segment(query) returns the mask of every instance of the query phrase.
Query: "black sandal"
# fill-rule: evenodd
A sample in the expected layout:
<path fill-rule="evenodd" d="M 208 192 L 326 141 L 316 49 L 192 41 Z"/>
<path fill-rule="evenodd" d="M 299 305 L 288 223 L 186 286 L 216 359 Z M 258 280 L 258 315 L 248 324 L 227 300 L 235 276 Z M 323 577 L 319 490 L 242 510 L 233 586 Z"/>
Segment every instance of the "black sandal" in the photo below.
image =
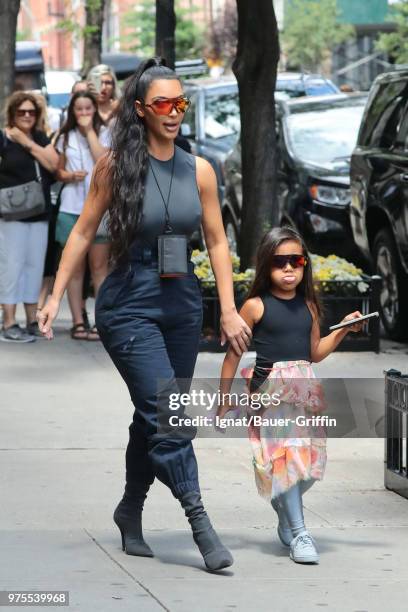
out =
<path fill-rule="evenodd" d="M 84 323 L 78 323 L 71 328 L 70 333 L 72 339 L 77 340 L 88 340 L 88 330 L 85 325 Z"/>
<path fill-rule="evenodd" d="M 100 341 L 100 338 L 99 333 L 95 325 L 88 330 L 88 335 L 87 340 L 92 342 L 93 341 Z"/>
<path fill-rule="evenodd" d="M 87 311 L 85 310 L 87 309 L 83 309 L 82 312 L 83 322 L 85 327 L 89 330 L 91 326 L 90 325 L 90 324 Z"/>

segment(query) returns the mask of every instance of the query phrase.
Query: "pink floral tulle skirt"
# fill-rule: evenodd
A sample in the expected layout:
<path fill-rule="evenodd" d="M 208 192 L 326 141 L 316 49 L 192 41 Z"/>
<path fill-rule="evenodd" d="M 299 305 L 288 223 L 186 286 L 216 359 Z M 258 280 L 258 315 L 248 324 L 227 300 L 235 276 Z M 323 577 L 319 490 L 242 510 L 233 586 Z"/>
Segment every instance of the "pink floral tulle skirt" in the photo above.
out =
<path fill-rule="evenodd" d="M 326 450 L 326 431 L 322 425 L 303 425 L 314 421 L 308 417 L 321 415 L 326 407 L 322 388 L 313 371 L 310 362 L 299 360 L 276 362 L 272 368 L 264 372 L 268 376 L 254 393 L 273 395 L 278 394 L 280 401 L 279 405 L 270 405 L 261 410 L 262 424 L 249 424 L 248 432 L 253 454 L 253 463 L 257 488 L 260 495 L 268 501 L 282 494 L 299 481 L 313 479 L 319 480 L 323 478 L 327 459 Z M 254 371 L 254 367 L 241 369 L 241 375 L 246 379 L 248 390 Z"/>

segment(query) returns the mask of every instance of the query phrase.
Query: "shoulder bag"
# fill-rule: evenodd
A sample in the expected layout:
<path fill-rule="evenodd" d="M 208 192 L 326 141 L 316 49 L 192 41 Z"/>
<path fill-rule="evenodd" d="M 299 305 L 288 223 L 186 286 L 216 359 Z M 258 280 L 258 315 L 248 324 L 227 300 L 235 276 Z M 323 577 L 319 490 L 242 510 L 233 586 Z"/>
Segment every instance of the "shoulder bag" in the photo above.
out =
<path fill-rule="evenodd" d="M 34 162 L 36 173 L 36 179 L 32 181 L 11 187 L 7 187 L 0 189 L 0 216 L 6 221 L 16 221 L 25 219 L 43 214 L 46 209 L 46 202 L 43 191 L 40 169 L 38 162 L 34 158 Z M 4 148 L 5 150 L 7 139 L 6 135 L 3 130 L 2 134 L 4 142 Z"/>

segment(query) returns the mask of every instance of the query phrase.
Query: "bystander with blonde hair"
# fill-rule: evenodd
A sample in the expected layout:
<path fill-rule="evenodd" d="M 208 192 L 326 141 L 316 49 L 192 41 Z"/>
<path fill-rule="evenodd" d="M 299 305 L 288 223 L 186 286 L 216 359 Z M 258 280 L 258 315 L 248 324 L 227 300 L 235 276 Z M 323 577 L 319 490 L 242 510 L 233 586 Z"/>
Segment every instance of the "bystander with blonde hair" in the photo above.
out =
<path fill-rule="evenodd" d="M 96 96 L 98 104 L 98 112 L 105 125 L 109 125 L 118 106 L 120 91 L 117 79 L 114 70 L 109 66 L 105 64 L 99 64 L 91 69 L 87 75 L 87 79 L 89 90 Z"/>

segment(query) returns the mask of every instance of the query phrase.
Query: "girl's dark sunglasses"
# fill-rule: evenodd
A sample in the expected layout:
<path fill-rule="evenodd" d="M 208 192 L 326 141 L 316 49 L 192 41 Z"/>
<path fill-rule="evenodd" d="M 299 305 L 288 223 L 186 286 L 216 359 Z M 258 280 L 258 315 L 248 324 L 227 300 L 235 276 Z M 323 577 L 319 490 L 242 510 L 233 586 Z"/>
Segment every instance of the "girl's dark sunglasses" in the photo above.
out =
<path fill-rule="evenodd" d="M 190 105 L 190 101 L 185 95 L 174 98 L 166 98 L 155 100 L 150 104 L 144 104 L 145 107 L 149 107 L 153 110 L 155 114 L 160 115 L 169 115 L 172 111 L 174 107 L 178 113 L 185 113 Z"/>
<path fill-rule="evenodd" d="M 307 265 L 307 259 L 304 255 L 294 254 L 287 255 L 272 255 L 271 261 L 272 267 L 283 269 L 289 263 L 292 268 L 303 267 Z"/>
<path fill-rule="evenodd" d="M 34 117 L 37 115 L 37 111 L 34 109 L 17 109 L 16 111 L 16 115 L 19 117 L 24 117 L 27 113 L 30 117 Z"/>

